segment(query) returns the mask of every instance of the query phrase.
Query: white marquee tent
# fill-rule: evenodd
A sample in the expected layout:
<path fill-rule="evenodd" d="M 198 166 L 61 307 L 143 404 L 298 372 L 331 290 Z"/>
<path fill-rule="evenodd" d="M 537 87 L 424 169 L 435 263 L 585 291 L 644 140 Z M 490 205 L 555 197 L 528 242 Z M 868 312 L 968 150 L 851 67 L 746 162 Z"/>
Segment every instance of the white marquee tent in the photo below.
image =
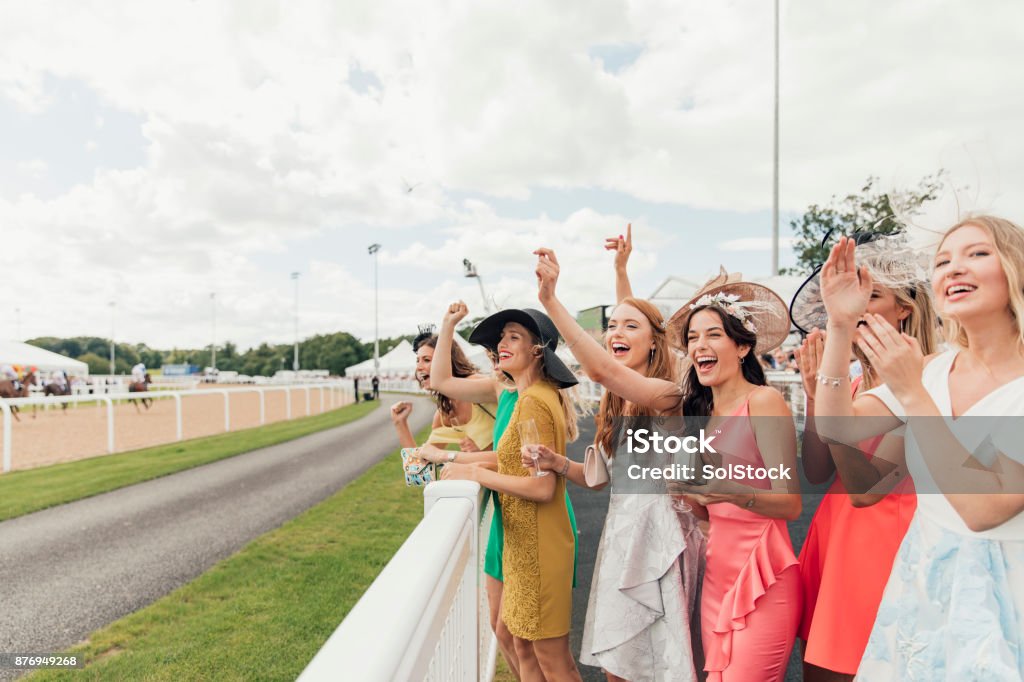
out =
<path fill-rule="evenodd" d="M 380 377 L 406 377 L 410 378 L 415 374 L 416 357 L 411 344 L 404 339 L 393 349 L 380 357 Z M 460 335 L 456 334 L 455 340 L 465 353 L 468 359 L 472 362 L 484 373 L 491 373 L 491 364 L 486 353 L 483 348 L 468 343 Z M 345 369 L 345 376 L 349 378 L 358 377 L 362 379 L 370 379 L 374 374 L 374 362 L 372 358 Z"/>
<path fill-rule="evenodd" d="M 10 365 L 35 366 L 43 375 L 58 370 L 64 370 L 70 376 L 84 377 L 89 375 L 88 364 L 29 344 L 13 341 L 0 341 L 0 365 Z"/>

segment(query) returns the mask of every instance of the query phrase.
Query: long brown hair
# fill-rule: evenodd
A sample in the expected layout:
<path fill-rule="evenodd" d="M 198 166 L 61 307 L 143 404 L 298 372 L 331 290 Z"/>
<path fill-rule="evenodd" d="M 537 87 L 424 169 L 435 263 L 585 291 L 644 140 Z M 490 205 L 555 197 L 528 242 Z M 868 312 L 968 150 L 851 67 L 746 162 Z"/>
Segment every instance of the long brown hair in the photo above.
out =
<path fill-rule="evenodd" d="M 650 352 L 647 365 L 643 372 L 644 376 L 661 378 L 675 383 L 675 359 L 669 345 L 667 335 L 664 328 L 664 319 L 659 309 L 648 301 L 627 296 L 616 305 L 627 304 L 638 309 L 650 323 L 654 347 Z M 613 457 L 619 437 L 615 423 L 616 418 L 627 417 L 632 421 L 638 418 L 651 415 L 651 409 L 646 406 L 627 402 L 623 397 L 606 390 L 601 399 L 596 420 L 596 431 L 594 444 L 602 448 L 607 456 Z"/>
<path fill-rule="evenodd" d="M 478 370 L 474 364 L 468 360 L 460 346 L 453 339 L 451 346 L 451 355 L 452 375 L 457 378 L 464 378 L 478 374 Z M 450 398 L 432 389 L 430 391 L 442 415 L 450 422 L 456 419 L 456 409 L 455 402 Z M 436 350 L 438 335 L 431 333 L 421 333 L 413 341 L 413 349 L 416 354 L 423 345 L 428 346 Z"/>
<path fill-rule="evenodd" d="M 722 321 L 722 327 L 728 337 L 739 346 L 749 346 L 750 350 L 743 358 L 741 365 L 742 376 L 750 383 L 759 386 L 767 385 L 766 375 L 754 351 L 757 344 L 757 335 L 745 327 L 741 321 L 714 304 L 695 307 L 688 318 L 680 339 L 687 340 L 690 325 L 696 314 L 703 310 L 710 310 L 716 313 Z M 682 405 L 688 431 L 704 425 L 710 417 L 714 408 L 712 388 L 701 385 L 699 381 L 695 363 L 691 363 L 684 382 Z"/>

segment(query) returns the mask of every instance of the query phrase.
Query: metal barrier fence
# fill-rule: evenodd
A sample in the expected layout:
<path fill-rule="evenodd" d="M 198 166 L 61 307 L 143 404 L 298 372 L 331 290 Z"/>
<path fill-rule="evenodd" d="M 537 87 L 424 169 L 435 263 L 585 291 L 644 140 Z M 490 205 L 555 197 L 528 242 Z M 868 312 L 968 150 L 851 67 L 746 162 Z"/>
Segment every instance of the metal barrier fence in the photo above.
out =
<path fill-rule="evenodd" d="M 257 386 L 233 388 L 215 388 L 191 390 L 174 390 L 92 395 L 81 395 L 0 399 L 3 427 L 3 472 L 11 471 L 13 458 L 12 447 L 12 407 L 42 406 L 84 403 L 104 403 L 107 408 L 107 453 L 116 453 L 114 401 L 174 399 L 176 407 L 176 441 L 183 440 L 182 397 L 193 396 L 223 395 L 224 404 L 224 432 L 231 431 L 230 395 L 241 393 L 257 393 L 259 397 L 260 425 L 265 424 L 265 398 L 267 392 L 283 391 L 286 399 L 286 419 L 292 419 L 292 389 L 305 391 L 305 415 L 312 415 L 312 391 L 319 391 L 319 412 L 345 404 L 346 397 L 351 395 L 351 390 L 340 382 L 326 382 L 315 384 L 302 384 L 286 386 Z"/>
<path fill-rule="evenodd" d="M 300 682 L 313 682 L 352 679 L 368 682 L 389 682 L 393 680 L 466 681 L 492 681 L 497 648 L 486 614 L 486 599 L 482 577 L 482 559 L 491 508 L 478 483 L 466 481 L 442 481 L 429 484 L 424 492 L 425 516 L 299 677 Z"/>

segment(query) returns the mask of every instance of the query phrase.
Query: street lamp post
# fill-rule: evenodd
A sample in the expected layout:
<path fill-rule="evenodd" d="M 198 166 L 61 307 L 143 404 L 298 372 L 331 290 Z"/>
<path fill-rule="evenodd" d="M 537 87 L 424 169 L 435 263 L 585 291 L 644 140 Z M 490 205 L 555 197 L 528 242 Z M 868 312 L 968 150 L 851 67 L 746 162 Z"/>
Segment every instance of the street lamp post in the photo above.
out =
<path fill-rule="evenodd" d="M 772 276 L 779 275 L 779 121 L 779 0 L 775 0 L 774 5 L 774 109 L 773 164 L 773 193 L 772 216 Z"/>
<path fill-rule="evenodd" d="M 477 271 L 475 266 L 472 262 L 465 258 L 463 259 L 464 273 L 465 277 L 476 279 L 480 288 L 481 294 L 483 300 L 485 313 L 491 314 L 491 306 L 488 298 L 485 292 L 484 286 L 482 282 L 482 278 Z"/>
<path fill-rule="evenodd" d="M 210 292 L 212 324 L 211 347 L 211 366 L 214 371 L 216 371 L 216 309 L 215 292 Z"/>
<path fill-rule="evenodd" d="M 110 373 L 112 376 L 116 374 L 115 367 L 115 326 L 114 322 L 115 318 L 115 302 L 111 300 L 108 304 L 111 311 L 111 326 L 110 349 Z"/>
<path fill-rule="evenodd" d="M 379 301 L 378 290 L 378 263 L 377 254 L 381 247 L 377 242 L 368 247 L 368 253 L 374 257 L 374 290 L 375 294 L 374 301 L 374 317 L 375 321 L 374 344 L 374 375 L 379 376 L 379 330 L 378 305 Z"/>
<path fill-rule="evenodd" d="M 293 369 L 295 372 L 299 372 L 299 347 L 298 324 L 298 281 L 300 274 L 299 272 L 291 272 L 291 279 L 295 282 L 294 291 L 294 346 Z"/>

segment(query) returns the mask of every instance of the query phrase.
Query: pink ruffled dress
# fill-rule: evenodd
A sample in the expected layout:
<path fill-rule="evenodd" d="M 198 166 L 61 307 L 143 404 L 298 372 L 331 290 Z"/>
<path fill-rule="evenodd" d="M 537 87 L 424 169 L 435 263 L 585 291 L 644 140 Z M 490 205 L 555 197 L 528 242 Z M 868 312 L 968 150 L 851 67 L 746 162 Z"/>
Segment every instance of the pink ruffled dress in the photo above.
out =
<path fill-rule="evenodd" d="M 802 593 L 799 569 L 785 520 L 766 517 L 730 503 L 708 505 L 710 524 L 701 606 L 702 638 L 705 650 L 705 666 L 709 682 L 783 681 L 802 612 Z M 748 401 L 716 431 L 715 447 L 725 464 L 765 466 L 750 423 Z M 750 481 L 753 487 L 770 489 L 770 481 Z"/>

